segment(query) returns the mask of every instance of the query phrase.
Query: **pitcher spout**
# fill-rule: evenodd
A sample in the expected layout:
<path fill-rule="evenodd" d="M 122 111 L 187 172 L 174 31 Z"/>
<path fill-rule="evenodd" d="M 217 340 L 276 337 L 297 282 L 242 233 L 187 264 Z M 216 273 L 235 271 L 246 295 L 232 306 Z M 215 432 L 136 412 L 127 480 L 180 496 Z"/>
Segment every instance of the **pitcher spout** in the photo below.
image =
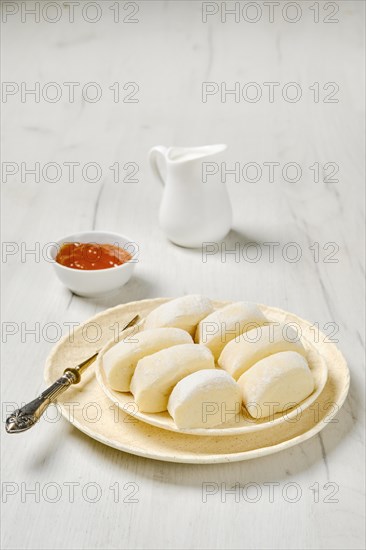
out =
<path fill-rule="evenodd" d="M 168 163 L 182 163 L 201 159 L 218 154 L 228 149 L 226 144 L 215 144 L 213 145 L 194 147 L 171 147 L 166 149 L 165 158 Z"/>

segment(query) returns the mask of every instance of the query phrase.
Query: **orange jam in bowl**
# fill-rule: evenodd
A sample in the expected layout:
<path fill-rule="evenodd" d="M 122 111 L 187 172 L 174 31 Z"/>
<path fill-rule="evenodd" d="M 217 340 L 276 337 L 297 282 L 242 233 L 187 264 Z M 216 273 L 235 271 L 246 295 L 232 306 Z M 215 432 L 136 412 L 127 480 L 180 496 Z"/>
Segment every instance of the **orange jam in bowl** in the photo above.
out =
<path fill-rule="evenodd" d="M 132 259 L 131 253 L 119 245 L 111 244 L 85 243 L 75 242 L 68 242 L 62 244 L 55 258 L 57 263 L 66 267 L 79 270 L 101 270 L 116 267 L 128 262 Z"/>

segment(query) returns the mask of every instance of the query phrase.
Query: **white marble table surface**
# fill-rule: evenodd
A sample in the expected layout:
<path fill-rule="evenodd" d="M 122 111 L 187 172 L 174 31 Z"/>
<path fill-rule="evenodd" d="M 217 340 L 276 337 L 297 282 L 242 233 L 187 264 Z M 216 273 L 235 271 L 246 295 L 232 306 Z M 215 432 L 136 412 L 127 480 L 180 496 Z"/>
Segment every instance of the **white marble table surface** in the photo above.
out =
<path fill-rule="evenodd" d="M 337 421 L 310 440 L 279 454 L 245 462 L 204 466 L 165 463 L 118 452 L 86 437 L 62 419 L 55 425 L 45 423 L 20 436 L 8 436 L 2 431 L 2 544 L 5 549 L 199 548 L 364 549 L 364 375 L 363 262 L 364 258 L 363 87 L 364 2 L 358 1 L 285 3 L 274 7 L 274 22 L 269 22 L 269 4 L 240 2 L 239 22 L 232 15 L 221 21 L 221 3 L 181 2 L 99 2 L 81 2 L 74 6 L 74 21 L 70 23 L 70 2 L 52 2 L 37 23 L 20 2 L 3 2 L 2 47 L 2 78 L 6 85 L 3 101 L 2 143 L 3 286 L 2 419 L 11 403 L 30 400 L 41 390 L 44 362 L 58 335 L 44 330 L 52 323 L 65 333 L 68 322 L 80 322 L 113 305 L 139 299 L 197 293 L 228 300 L 248 299 L 288 309 L 324 328 L 326 322 L 338 325 L 337 339 L 351 370 L 351 390 Z M 227 142 L 226 164 L 257 162 L 264 170 L 258 183 L 227 179 L 234 210 L 234 228 L 225 241 L 228 249 L 254 241 L 263 255 L 257 263 L 212 255 L 205 264 L 199 251 L 178 248 L 168 242 L 156 223 L 162 192 L 147 164 L 147 152 L 152 145 L 196 145 Z M 41 253 L 46 243 L 73 232 L 95 228 L 121 232 L 140 242 L 141 260 L 130 283 L 114 295 L 96 300 L 74 296 L 61 286 Z M 222 484 L 227 488 L 253 482 L 259 485 L 263 494 L 256 504 L 216 494 L 203 503 L 202 482 Z M 227 89 L 253 81 L 263 94 L 258 103 L 215 94 L 202 101 L 202 82 L 226 83 Z M 298 163 L 303 172 L 299 182 L 284 181 L 279 172 L 271 184 L 265 167 L 267 162 Z M 82 97 L 81 88 L 90 82 L 97 83 L 103 95 L 95 104 Z M 336 164 L 339 169 L 335 181 L 314 181 L 314 163 L 330 172 Z M 289 242 L 297 242 L 303 255 L 298 262 L 285 261 L 281 253 Z M 82 168 L 90 162 L 99 164 L 102 177 L 94 183 L 83 177 Z M 62 176 L 55 182 L 41 171 L 49 162 L 58 163 Z M 285 497 L 287 484 L 295 482 L 302 492 L 297 503 Z M 100 488 L 101 498 L 93 504 L 84 495 L 89 482 Z M 138 484 L 137 503 L 124 502 L 127 483 Z M 137 163 L 136 183 L 123 182 L 127 163 Z M 44 491 L 56 482 L 62 493 L 54 504 Z M 298 102 L 290 102 L 289 81 L 303 93 Z M 278 242 L 273 263 L 269 261 L 265 242 Z M 40 181 L 26 171 L 36 162 L 40 162 Z M 115 183 L 110 166 L 119 162 L 121 180 Z M 70 100 L 65 82 L 76 82 L 74 102 Z M 70 182 L 67 165 L 76 161 L 75 182 Z M 268 101 L 268 82 L 276 82 L 274 101 Z M 114 102 L 111 86 L 120 83 L 120 101 Z M 40 85 L 39 101 L 24 91 Z M 138 86 L 135 103 L 122 102 Z M 56 89 L 62 92 L 58 102 L 48 101 Z M 277 482 L 274 498 L 270 499 L 268 486 Z M 69 497 L 69 484 L 76 484 L 74 501 Z M 202 10 L 216 11 L 203 22 Z M 120 487 L 118 503 L 110 486 Z M 119 22 L 113 21 L 119 3 Z M 334 503 L 328 498 L 335 487 Z M 39 498 L 29 491 L 39 488 Z"/>

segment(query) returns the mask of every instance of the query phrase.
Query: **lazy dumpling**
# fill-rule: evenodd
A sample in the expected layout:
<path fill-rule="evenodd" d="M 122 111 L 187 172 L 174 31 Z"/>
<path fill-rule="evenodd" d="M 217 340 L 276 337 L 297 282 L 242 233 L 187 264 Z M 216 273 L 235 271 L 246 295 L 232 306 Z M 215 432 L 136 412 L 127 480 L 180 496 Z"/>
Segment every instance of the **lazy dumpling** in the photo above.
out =
<path fill-rule="evenodd" d="M 295 330 L 292 326 L 280 325 L 273 324 L 259 327 L 245 333 L 225 346 L 219 358 L 218 364 L 237 380 L 240 376 L 257 362 L 262 359 L 272 354 L 284 351 L 295 351 L 305 356 L 306 351 Z"/>
<path fill-rule="evenodd" d="M 241 411 L 242 399 L 240 388 L 237 382 L 226 372 L 218 369 L 199 371 L 181 380 L 175 387 L 169 399 L 168 406 L 168 411 L 173 418 L 178 428 L 184 429 L 193 428 L 212 428 L 226 422 L 235 421 Z"/>
<path fill-rule="evenodd" d="M 131 379 L 138 361 L 144 357 L 155 353 L 163 349 L 182 344 L 194 344 L 191 336 L 184 330 L 177 328 L 159 328 L 139 332 L 131 335 L 126 339 L 118 343 L 106 352 L 102 358 L 104 370 L 106 374 L 109 386 L 114 390 L 124 392 L 128 392 L 130 388 Z"/>
<path fill-rule="evenodd" d="M 244 332 L 266 323 L 267 319 L 255 303 L 247 302 L 236 302 L 219 309 L 210 314 L 201 321 L 198 325 L 195 337 L 196 342 L 207 346 L 212 352 L 217 361 L 226 344 Z"/>
<path fill-rule="evenodd" d="M 167 302 L 159 306 L 149 313 L 145 320 L 144 328 L 149 329 L 161 327 L 177 327 L 187 331 L 193 336 L 195 332 L 198 323 L 205 317 L 213 311 L 213 307 L 211 301 L 207 297 L 199 295 L 187 295 Z"/>
<path fill-rule="evenodd" d="M 152 413 L 161 412 L 167 410 L 168 400 L 171 392 L 176 384 L 186 376 L 203 369 L 215 369 L 214 358 L 211 353 L 206 347 L 195 344 L 182 344 L 158 352 L 142 359 L 138 363 L 131 384 L 131 390 L 140 411 Z"/>
<path fill-rule="evenodd" d="M 269 417 L 278 412 L 282 412 L 297 405 L 312 393 L 314 389 L 314 380 L 311 371 L 305 358 L 297 352 L 287 351 L 271 355 L 259 361 L 250 368 L 239 378 L 238 383 L 242 391 L 243 401 L 250 415 L 255 418 Z"/>

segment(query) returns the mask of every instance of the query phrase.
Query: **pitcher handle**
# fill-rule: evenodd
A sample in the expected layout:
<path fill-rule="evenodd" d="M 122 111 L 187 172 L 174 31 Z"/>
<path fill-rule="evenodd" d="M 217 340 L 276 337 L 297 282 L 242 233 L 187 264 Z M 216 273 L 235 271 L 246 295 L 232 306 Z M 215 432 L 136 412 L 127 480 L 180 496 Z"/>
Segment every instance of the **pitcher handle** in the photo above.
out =
<path fill-rule="evenodd" d="M 165 185 L 165 181 L 161 173 L 159 166 L 159 160 L 163 159 L 165 164 L 166 160 L 166 156 L 167 148 L 164 146 L 154 146 L 149 152 L 149 159 L 152 170 L 155 176 L 160 180 L 163 185 Z"/>

